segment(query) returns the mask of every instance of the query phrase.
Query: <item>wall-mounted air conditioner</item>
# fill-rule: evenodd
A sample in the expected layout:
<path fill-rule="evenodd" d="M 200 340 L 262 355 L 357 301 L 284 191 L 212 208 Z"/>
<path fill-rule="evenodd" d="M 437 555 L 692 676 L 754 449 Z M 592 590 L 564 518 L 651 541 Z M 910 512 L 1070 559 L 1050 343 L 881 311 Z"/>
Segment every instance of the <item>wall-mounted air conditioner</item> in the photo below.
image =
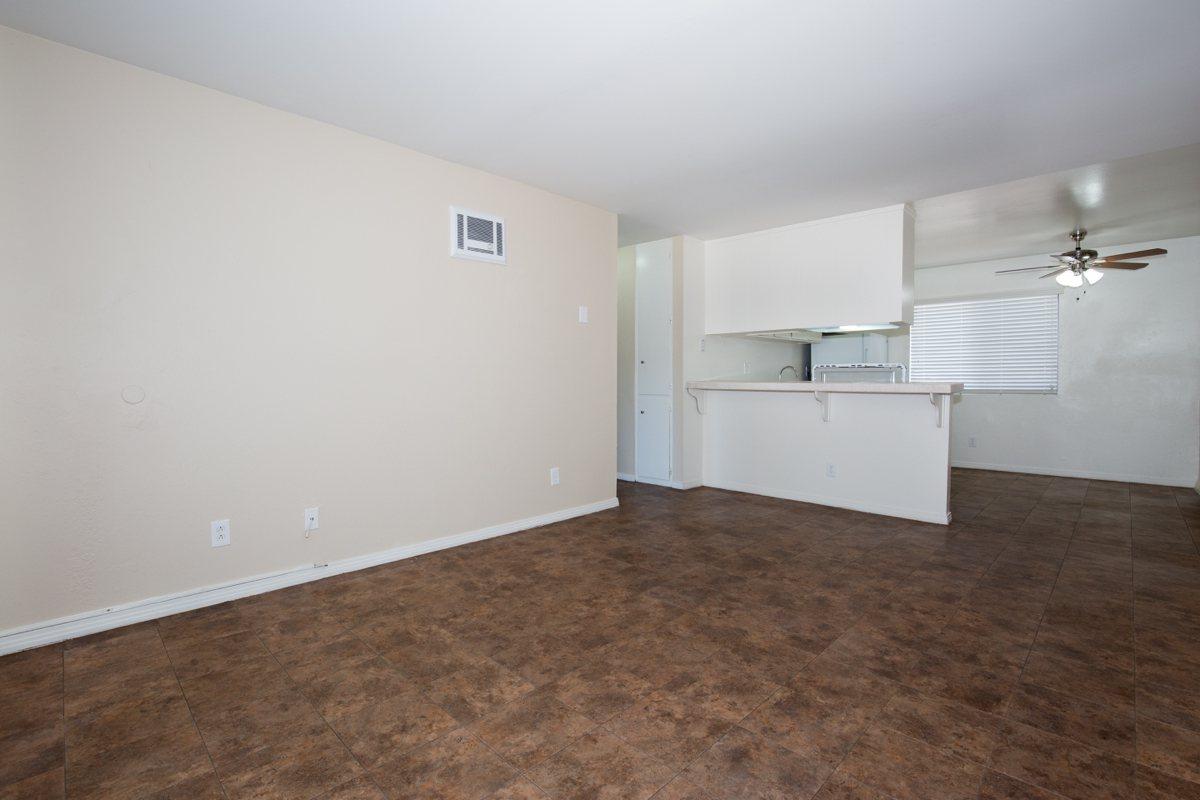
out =
<path fill-rule="evenodd" d="M 470 211 L 460 208 L 450 207 L 450 255 L 455 257 L 506 264 L 506 256 L 504 222 L 502 218 Z"/>

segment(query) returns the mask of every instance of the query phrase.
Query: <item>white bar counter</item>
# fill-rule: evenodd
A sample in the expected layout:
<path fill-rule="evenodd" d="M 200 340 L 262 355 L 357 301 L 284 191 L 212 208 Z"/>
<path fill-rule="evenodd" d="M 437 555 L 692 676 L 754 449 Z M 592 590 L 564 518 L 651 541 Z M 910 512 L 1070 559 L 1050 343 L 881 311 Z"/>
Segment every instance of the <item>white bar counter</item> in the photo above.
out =
<path fill-rule="evenodd" d="M 949 434 L 953 396 L 963 390 L 959 383 L 835 383 L 710 380 L 685 384 L 703 418 L 703 481 L 705 485 L 942 524 L 949 523 Z"/>

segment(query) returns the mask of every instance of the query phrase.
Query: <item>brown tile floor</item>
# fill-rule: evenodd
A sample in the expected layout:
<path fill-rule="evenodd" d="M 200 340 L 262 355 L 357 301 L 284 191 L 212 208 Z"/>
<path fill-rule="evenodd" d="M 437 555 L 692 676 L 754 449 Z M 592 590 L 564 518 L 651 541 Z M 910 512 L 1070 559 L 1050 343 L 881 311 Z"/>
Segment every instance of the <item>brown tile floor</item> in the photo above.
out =
<path fill-rule="evenodd" d="M 659 800 L 949 798 L 1193 798 L 1200 795 L 1200 498 L 1191 490 L 965 471 L 953 477 L 955 521 L 949 528 L 707 489 L 679 492 L 623 483 L 619 510 L 0 659 L 0 798 L 437 798 L 452 799 L 655 798 Z"/>

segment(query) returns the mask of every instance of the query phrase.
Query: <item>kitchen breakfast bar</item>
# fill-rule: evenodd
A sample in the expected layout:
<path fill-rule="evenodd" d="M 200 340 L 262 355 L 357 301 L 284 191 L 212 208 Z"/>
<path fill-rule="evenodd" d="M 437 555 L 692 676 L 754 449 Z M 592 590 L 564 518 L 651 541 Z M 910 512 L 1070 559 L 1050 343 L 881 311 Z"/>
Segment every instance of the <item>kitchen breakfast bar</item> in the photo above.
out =
<path fill-rule="evenodd" d="M 838 383 L 709 380 L 688 382 L 686 387 L 703 419 L 703 484 L 710 486 L 942 524 L 949 523 L 949 436 L 954 398 L 964 387 L 959 383 Z"/>

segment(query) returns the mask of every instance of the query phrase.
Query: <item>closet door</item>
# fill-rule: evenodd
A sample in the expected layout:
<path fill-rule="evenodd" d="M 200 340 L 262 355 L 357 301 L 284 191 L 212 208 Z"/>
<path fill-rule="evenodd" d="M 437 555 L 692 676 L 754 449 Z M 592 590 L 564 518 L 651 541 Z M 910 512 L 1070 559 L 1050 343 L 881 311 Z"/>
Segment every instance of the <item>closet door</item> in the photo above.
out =
<path fill-rule="evenodd" d="M 636 355 L 637 361 L 636 470 L 638 480 L 667 482 L 671 475 L 672 331 L 673 251 L 671 239 L 637 246 L 636 260 Z"/>

